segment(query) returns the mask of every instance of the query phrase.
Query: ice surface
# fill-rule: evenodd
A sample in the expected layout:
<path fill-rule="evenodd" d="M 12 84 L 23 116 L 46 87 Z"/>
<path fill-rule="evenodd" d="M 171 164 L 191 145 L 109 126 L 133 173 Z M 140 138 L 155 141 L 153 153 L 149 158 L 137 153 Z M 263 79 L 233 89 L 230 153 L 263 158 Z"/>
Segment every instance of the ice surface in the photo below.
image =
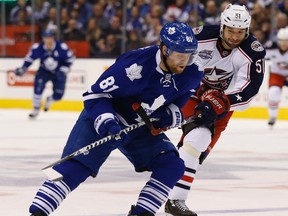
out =
<path fill-rule="evenodd" d="M 278 121 L 272 130 L 267 126 L 267 121 L 257 120 L 232 119 L 210 156 L 201 167 L 195 180 L 190 193 L 187 205 L 201 216 L 288 216 L 288 121 Z M 1 215 L 14 216 L 29 216 L 28 209 L 37 190 L 46 177 L 40 169 L 59 159 L 64 145 L 71 129 L 78 116 L 76 112 L 41 112 L 36 120 L 28 120 L 28 110 L 12 109 L 0 109 L 0 207 Z M 51 216 L 126 216 L 132 204 L 136 202 L 139 192 L 149 177 L 149 173 L 135 173 L 132 166 L 119 152 L 115 151 L 111 155 L 102 168 L 96 179 L 89 179 L 71 194 Z M 169 136 L 176 144 L 180 136 L 180 130 L 175 129 L 167 132 Z M 157 215 L 164 215 L 163 206 Z"/>

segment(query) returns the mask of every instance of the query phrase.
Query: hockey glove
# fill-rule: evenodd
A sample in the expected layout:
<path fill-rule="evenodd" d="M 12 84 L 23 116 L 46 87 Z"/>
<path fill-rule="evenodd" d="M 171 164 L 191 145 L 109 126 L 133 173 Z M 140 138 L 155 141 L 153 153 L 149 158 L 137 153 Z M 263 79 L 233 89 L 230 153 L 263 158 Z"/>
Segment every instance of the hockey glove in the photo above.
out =
<path fill-rule="evenodd" d="M 209 89 L 202 94 L 201 99 L 203 102 L 207 102 L 211 104 L 213 109 L 217 115 L 218 118 L 221 118 L 225 116 L 228 112 L 230 108 L 230 103 L 228 98 L 225 94 L 225 93 L 215 89 Z"/>
<path fill-rule="evenodd" d="M 129 140 L 129 137 L 127 133 L 123 132 L 121 132 L 121 128 L 122 129 L 116 120 L 111 118 L 108 118 L 99 126 L 98 130 L 98 134 L 102 137 L 104 137 L 110 135 L 116 135 L 115 139 L 116 140 L 111 143 L 116 146 L 122 145 L 125 143 Z"/>
<path fill-rule="evenodd" d="M 25 73 L 27 69 L 22 67 L 18 68 L 16 68 L 15 71 L 16 76 L 21 76 Z"/>
<path fill-rule="evenodd" d="M 208 84 L 203 83 L 199 88 L 196 93 L 196 97 L 199 99 L 201 99 L 202 96 L 206 91 L 211 89 L 212 88 L 207 85 Z"/>
<path fill-rule="evenodd" d="M 208 127 L 209 128 L 213 125 L 217 118 L 221 118 L 225 116 L 229 110 L 230 108 L 230 103 L 228 97 L 223 93 L 215 89 L 209 89 L 202 93 L 200 100 L 201 98 L 202 102 L 199 105 L 195 107 L 196 115 L 196 119 L 195 117 L 194 123 L 200 126 L 204 125 Z"/>
<path fill-rule="evenodd" d="M 217 118 L 217 115 L 212 106 L 209 102 L 204 101 L 195 107 L 195 117 L 193 121 L 193 123 L 199 127 L 200 126 L 205 126 L 209 128 L 211 128 L 214 124 Z"/>
<path fill-rule="evenodd" d="M 154 118 L 158 120 L 152 123 L 155 127 L 156 128 L 163 128 L 170 127 L 170 126 L 174 127 L 181 124 L 183 120 L 183 115 L 181 111 L 176 105 L 172 104 L 168 105 L 170 106 L 161 106 L 150 115 L 150 118 Z"/>

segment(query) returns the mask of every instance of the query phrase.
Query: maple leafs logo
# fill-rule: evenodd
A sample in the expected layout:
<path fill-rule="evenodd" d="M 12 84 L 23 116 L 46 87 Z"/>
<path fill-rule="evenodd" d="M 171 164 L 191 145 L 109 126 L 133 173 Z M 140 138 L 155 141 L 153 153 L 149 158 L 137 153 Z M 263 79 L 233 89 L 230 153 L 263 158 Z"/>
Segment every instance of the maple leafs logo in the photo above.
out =
<path fill-rule="evenodd" d="M 141 73 L 143 68 L 143 66 L 139 65 L 138 65 L 135 63 L 133 64 L 128 68 L 125 68 L 127 77 L 132 81 L 135 79 L 141 79 L 142 77 Z"/>
<path fill-rule="evenodd" d="M 169 27 L 168 30 L 168 34 L 174 34 L 176 32 L 175 27 Z"/>

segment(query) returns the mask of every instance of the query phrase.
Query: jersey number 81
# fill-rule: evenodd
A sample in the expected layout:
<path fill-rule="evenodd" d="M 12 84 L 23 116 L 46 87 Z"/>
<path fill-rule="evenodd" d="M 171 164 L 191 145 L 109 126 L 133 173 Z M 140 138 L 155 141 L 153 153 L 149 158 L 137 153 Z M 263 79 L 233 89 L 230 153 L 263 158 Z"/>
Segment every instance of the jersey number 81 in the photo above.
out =
<path fill-rule="evenodd" d="M 119 86 L 115 85 L 115 80 L 113 76 L 111 76 L 105 79 L 100 82 L 99 86 L 103 91 L 104 92 L 110 92 L 114 90 L 119 88 Z"/>

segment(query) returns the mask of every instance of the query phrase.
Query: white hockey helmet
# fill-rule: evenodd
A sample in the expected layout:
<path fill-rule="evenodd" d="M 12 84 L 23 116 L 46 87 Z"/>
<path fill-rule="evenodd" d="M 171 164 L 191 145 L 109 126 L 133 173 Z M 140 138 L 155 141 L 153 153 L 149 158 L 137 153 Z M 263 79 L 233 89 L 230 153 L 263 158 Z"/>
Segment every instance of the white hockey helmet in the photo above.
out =
<path fill-rule="evenodd" d="M 279 29 L 279 30 L 277 34 L 277 39 L 280 40 L 288 40 L 288 28 L 283 28 Z"/>
<path fill-rule="evenodd" d="M 221 14 L 221 21 L 220 36 L 222 37 L 224 26 L 224 25 L 229 27 L 236 28 L 246 29 L 246 38 L 247 38 L 249 34 L 249 30 L 251 21 L 251 17 L 247 8 L 243 5 L 236 5 L 228 4 L 225 8 L 223 12 Z"/>

